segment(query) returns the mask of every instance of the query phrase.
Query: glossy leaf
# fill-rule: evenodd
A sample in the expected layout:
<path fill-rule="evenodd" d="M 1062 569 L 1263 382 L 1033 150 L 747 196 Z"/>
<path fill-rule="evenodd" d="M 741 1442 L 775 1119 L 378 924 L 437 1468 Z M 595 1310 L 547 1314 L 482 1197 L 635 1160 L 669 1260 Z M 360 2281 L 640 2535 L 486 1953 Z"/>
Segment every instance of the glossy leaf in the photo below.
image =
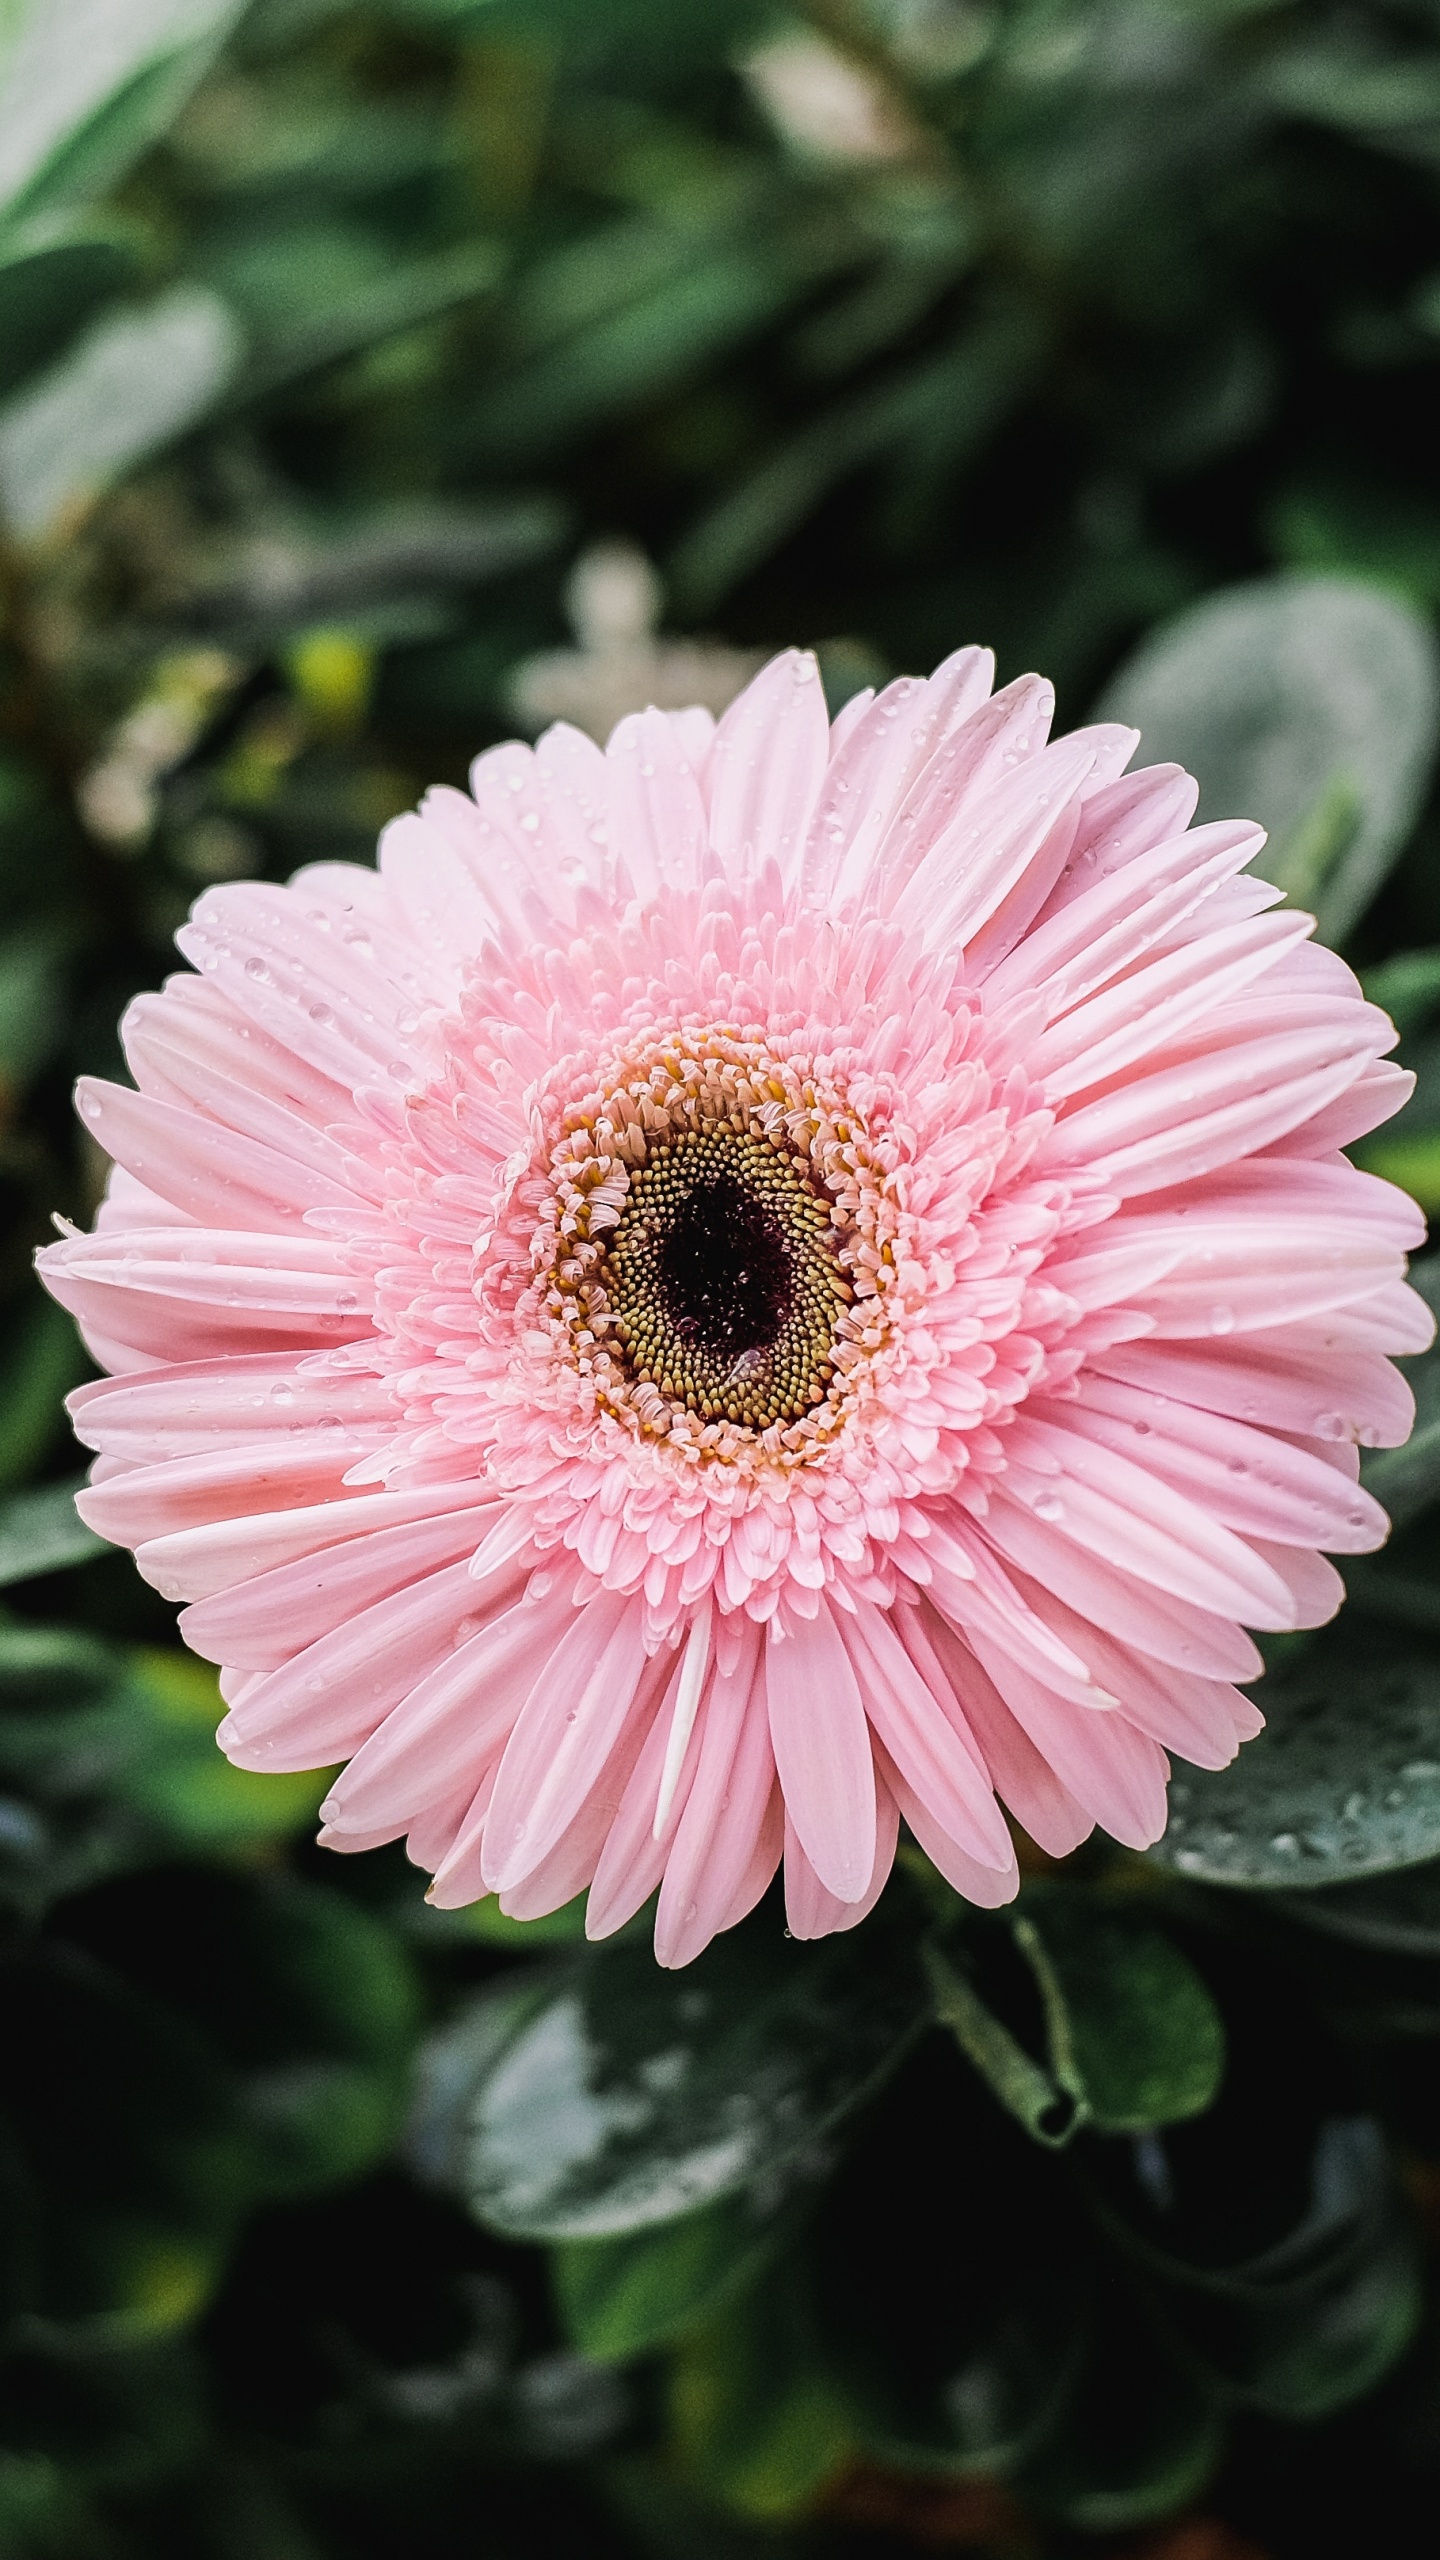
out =
<path fill-rule="evenodd" d="M 1390 1956 L 1440 1958 L 1440 1864 L 1428 1864 L 1385 1876 L 1312 1892 L 1273 1897 L 1287 1918 L 1324 1939 L 1333 1939 Z"/>
<path fill-rule="evenodd" d="M 1045 2147 L 1064 2147 L 1086 2123 L 1107 2131 L 1133 2130 L 1198 2113 L 1212 2102 L 1223 2069 L 1224 2031 L 1215 2004 L 1194 1968 L 1156 1922 L 1123 1902 L 1100 1905 L 1092 1892 L 1054 1882 L 1031 1884 L 1002 1923 L 978 1922 L 924 1949 L 935 2012 L 1003 2106 Z M 1003 1934 L 1011 1939 L 1030 1977 L 1029 1986 L 996 1963 Z"/>
<path fill-rule="evenodd" d="M 660 1970 L 647 1944 L 617 1943 L 555 1980 L 546 1997 L 482 2061 L 457 2105 L 460 2188 L 479 2217 L 507 2234 L 553 2240 L 591 2238 L 640 2230 L 735 2193 L 817 2143 L 884 2079 L 921 2023 L 921 1989 L 904 1943 L 882 1927 L 812 1946 L 786 1944 L 763 1913 L 746 1928 L 721 1938 L 679 1976 Z"/>
<path fill-rule="evenodd" d="M 1029 1886 L 1013 1927 L 1030 1935 L 1029 1960 L 1042 1956 L 1062 2008 L 1075 2077 L 1094 2127 L 1109 2132 L 1135 2131 L 1199 2114 L 1213 2101 L 1224 2069 L 1224 2029 L 1219 2010 L 1199 1974 L 1162 1927 L 1121 1901 L 1101 1906 L 1092 1893 L 1055 1883 Z"/>
<path fill-rule="evenodd" d="M 776 2205 L 751 2192 L 725 2199 L 667 2223 L 612 2238 L 563 2242 L 550 2252 L 551 2285 L 566 2332 L 579 2351 L 606 2362 L 646 2353 L 696 2325 L 725 2297 L 750 2281 L 779 2242 Z"/>
<path fill-rule="evenodd" d="M 1324 1885 L 1416 1864 L 1440 1854 L 1440 1654 L 1369 1628 L 1338 1631 L 1266 1677 L 1262 1691 L 1267 1729 L 1223 1772 L 1177 1770 L 1170 1787 L 1170 1816 L 1165 1836 L 1148 1854 L 1152 1862 L 1199 1881 L 1246 1886 Z"/>
<path fill-rule="evenodd" d="M 1107 688 L 1100 716 L 1132 723 L 1142 731 L 1142 761 L 1175 760 L 1201 782 L 1201 818 L 1252 817 L 1268 828 L 1269 840 L 1254 867 L 1318 915 L 1321 937 L 1338 942 L 1363 913 L 1407 839 L 1427 787 L 1440 723 L 1440 664 L 1427 622 L 1390 592 L 1347 580 L 1285 577 L 1227 590 L 1189 609 L 1148 637 Z"/>

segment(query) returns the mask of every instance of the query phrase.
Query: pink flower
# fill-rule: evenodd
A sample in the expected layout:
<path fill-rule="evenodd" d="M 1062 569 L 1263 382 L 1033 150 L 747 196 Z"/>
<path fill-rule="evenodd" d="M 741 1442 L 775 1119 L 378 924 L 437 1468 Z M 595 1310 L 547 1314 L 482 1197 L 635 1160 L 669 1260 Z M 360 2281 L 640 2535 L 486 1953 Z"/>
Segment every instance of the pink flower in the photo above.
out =
<path fill-rule="evenodd" d="M 1263 839 L 1244 823 L 1188 827 L 1197 792 L 1174 766 L 1124 776 L 1136 734 L 1102 726 L 1047 745 L 1051 690 L 1030 676 L 991 698 L 989 656 L 972 649 L 827 721 L 812 660 L 778 658 L 726 712 L 627 717 L 603 752 L 571 728 L 496 750 L 385 831 L 378 873 L 337 863 L 204 894 L 179 942 L 196 969 L 130 1007 L 124 1038 L 139 1092 L 87 1080 L 79 1109 L 118 1167 L 95 1227 L 42 1253 L 44 1276 L 112 1376 L 71 1399 L 79 1435 L 100 1454 L 81 1510 L 185 1610 L 186 1640 L 223 1667 L 226 1752 L 257 1771 L 342 1763 L 321 1837 L 350 1850 L 404 1836 L 447 1907 L 495 1890 L 522 1917 L 588 1892 L 591 1935 L 613 1932 L 656 1890 L 658 1957 L 680 1965 L 754 1906 L 783 1857 L 790 1928 L 807 1937 L 855 1924 L 881 1891 L 902 1819 L 959 1893 L 994 1906 L 1017 1886 L 1003 1802 L 1045 1850 L 1063 1855 L 1097 1824 L 1137 1848 L 1164 1829 L 1169 1752 L 1215 1768 L 1255 1731 L 1253 1629 L 1316 1625 L 1343 1596 L 1322 1551 L 1373 1549 L 1386 1518 L 1357 1483 L 1357 1444 L 1403 1440 L 1412 1399 L 1384 1355 L 1423 1348 L 1431 1319 L 1402 1276 L 1422 1223 L 1409 1200 L 1338 1153 L 1404 1099 L 1390 1023 L 1247 864 Z"/>

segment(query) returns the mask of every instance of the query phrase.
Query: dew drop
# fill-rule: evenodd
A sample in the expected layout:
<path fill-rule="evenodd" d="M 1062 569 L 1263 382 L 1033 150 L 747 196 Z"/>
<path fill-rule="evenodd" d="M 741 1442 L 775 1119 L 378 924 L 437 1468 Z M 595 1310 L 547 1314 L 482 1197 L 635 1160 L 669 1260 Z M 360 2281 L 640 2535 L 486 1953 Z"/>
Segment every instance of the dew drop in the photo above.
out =
<path fill-rule="evenodd" d="M 1064 1505 L 1058 1494 L 1046 1493 L 1037 1497 L 1032 1506 L 1037 1516 L 1049 1521 L 1058 1520 L 1064 1516 Z"/>
<path fill-rule="evenodd" d="M 269 983 L 271 974 L 268 965 L 261 957 L 252 955 L 244 962 L 244 974 L 256 982 Z"/>
<path fill-rule="evenodd" d="M 1209 1314 L 1209 1330 L 1213 1336 L 1226 1336 L 1233 1332 L 1235 1324 L 1234 1311 L 1229 1305 L 1221 1303 L 1211 1307 Z"/>
<path fill-rule="evenodd" d="M 1313 1435 L 1326 1440 L 1343 1440 L 1347 1435 L 1344 1417 L 1336 1411 L 1323 1411 L 1313 1418 Z"/>
<path fill-rule="evenodd" d="M 290 1382 L 281 1380 L 274 1385 L 270 1392 L 270 1400 L 275 1404 L 283 1406 L 293 1403 L 295 1399 L 295 1388 Z"/>
<path fill-rule="evenodd" d="M 309 1009 L 309 1019 L 318 1026 L 326 1029 L 335 1027 L 336 1018 L 332 1008 L 324 1004 L 314 1004 Z"/>
<path fill-rule="evenodd" d="M 1286 1858 L 1299 1856 L 1299 1840 L 1293 1833 L 1283 1832 L 1273 1836 L 1269 1844 L 1272 1854 Z"/>
<path fill-rule="evenodd" d="M 353 1312 L 358 1306 L 359 1302 L 357 1294 L 350 1291 L 338 1292 L 334 1303 L 337 1311 L 343 1313 Z"/>

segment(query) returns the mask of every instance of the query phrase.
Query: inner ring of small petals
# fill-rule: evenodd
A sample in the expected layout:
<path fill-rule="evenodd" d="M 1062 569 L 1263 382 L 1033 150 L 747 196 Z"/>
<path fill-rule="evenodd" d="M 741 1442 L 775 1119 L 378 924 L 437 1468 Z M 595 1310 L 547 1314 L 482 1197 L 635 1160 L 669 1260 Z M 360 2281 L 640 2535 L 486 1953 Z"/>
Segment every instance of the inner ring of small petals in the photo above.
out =
<path fill-rule="evenodd" d="M 836 1324 L 851 1293 L 832 1246 L 833 1203 L 817 1194 L 784 1141 L 752 1130 L 724 1126 L 689 1132 L 650 1150 L 644 1166 L 631 1173 L 624 1209 L 611 1235 L 601 1269 L 615 1337 L 631 1375 L 705 1422 L 722 1420 L 757 1433 L 798 1419 L 824 1401 L 832 1377 Z"/>

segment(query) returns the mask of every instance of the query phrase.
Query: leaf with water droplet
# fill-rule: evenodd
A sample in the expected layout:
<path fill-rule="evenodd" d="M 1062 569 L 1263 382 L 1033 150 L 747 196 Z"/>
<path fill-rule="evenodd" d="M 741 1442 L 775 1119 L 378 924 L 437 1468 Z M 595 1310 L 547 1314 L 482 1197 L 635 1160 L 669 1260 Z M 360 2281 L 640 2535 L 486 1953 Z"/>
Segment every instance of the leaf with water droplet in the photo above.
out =
<path fill-rule="evenodd" d="M 1181 1767 L 1172 1781 L 1167 1833 L 1148 1854 L 1152 1861 L 1198 1881 L 1241 1886 L 1320 1886 L 1403 1868 L 1440 1855 L 1440 1652 L 1356 1621 L 1344 1624 L 1269 1673 L 1256 1692 L 1267 1726 L 1226 1769 L 1210 1772 Z"/>
<path fill-rule="evenodd" d="M 877 1918 L 862 1931 L 809 1946 L 788 1942 L 769 1909 L 727 1934 L 678 1975 L 661 1970 L 644 1941 L 615 1941 L 541 1983 L 496 2040 L 482 2040 L 476 2065 L 451 2075 L 447 2148 L 456 2184 L 479 2218 L 508 2235 L 554 2240 L 600 2238 L 665 2223 L 743 2189 L 810 2149 L 886 2077 L 923 2021 L 923 1989 L 905 1933 Z M 501 1990 L 485 1996 L 446 2036 L 468 2035 Z"/>

